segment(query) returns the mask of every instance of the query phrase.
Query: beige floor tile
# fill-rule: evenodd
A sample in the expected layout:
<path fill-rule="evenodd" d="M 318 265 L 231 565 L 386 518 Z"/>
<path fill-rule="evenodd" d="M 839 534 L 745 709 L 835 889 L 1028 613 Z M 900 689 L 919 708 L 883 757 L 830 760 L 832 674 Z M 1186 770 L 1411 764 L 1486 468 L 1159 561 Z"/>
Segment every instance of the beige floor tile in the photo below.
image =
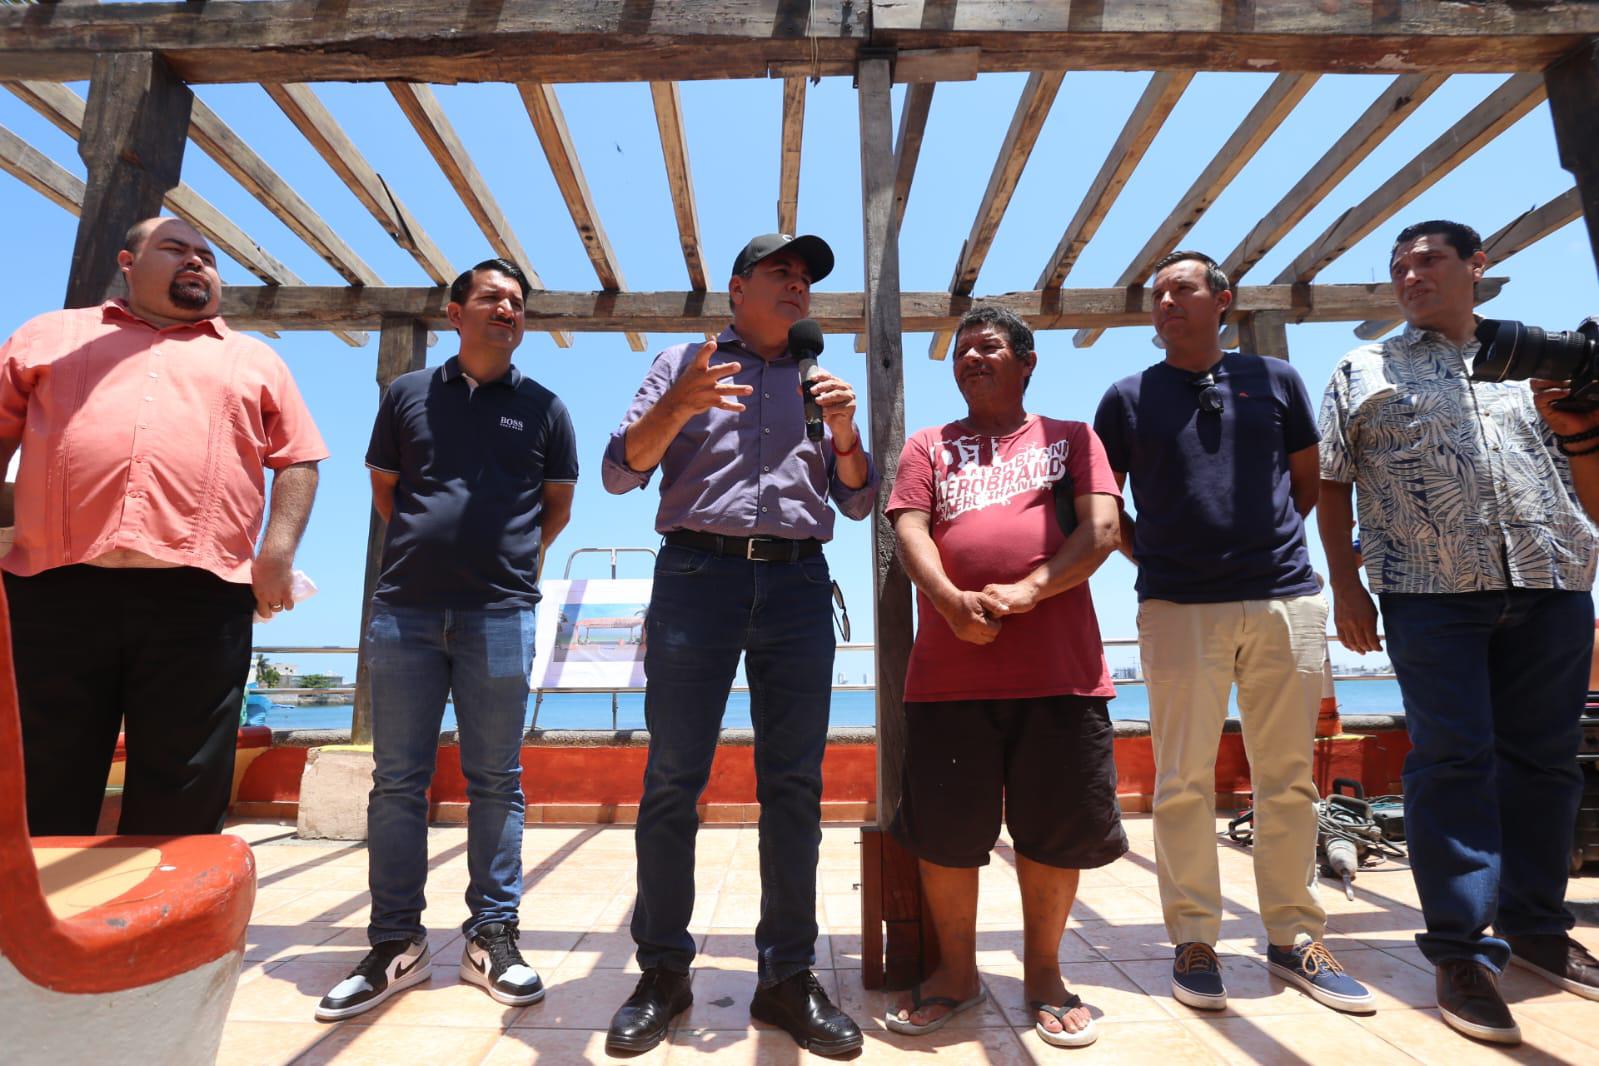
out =
<path fill-rule="evenodd" d="M 315 1066 L 335 1062 L 340 1066 L 391 1066 L 395 1063 L 426 1063 L 430 1066 L 477 1066 L 502 1034 L 497 1028 L 434 1027 L 392 1024 L 380 1027 L 342 1025 L 297 1062 L 297 1066 Z"/>
<path fill-rule="evenodd" d="M 256 1022 L 231 1020 L 225 1024 L 215 1066 L 286 1066 L 334 1031 L 333 1027 L 312 1021 L 292 1022 Z"/>
<path fill-rule="evenodd" d="M 1518 1005 L 1513 1009 L 1517 1017 L 1524 1020 L 1530 1018 L 1538 1023 L 1583 1043 L 1599 1049 L 1599 1003 L 1571 995 L 1565 1003 Z M 1599 1061 L 1599 1050 L 1594 1055 L 1594 1061 Z"/>
<path fill-rule="evenodd" d="M 830 945 L 833 969 L 862 969 L 862 938 L 859 932 L 846 933 L 832 932 L 825 935 Z M 818 956 L 818 966 L 822 962 Z"/>
<path fill-rule="evenodd" d="M 274 911 L 300 898 L 311 890 L 302 888 L 257 887 L 251 915 L 253 921 L 269 915 Z"/>
<path fill-rule="evenodd" d="M 572 1066 L 595 1063 L 631 1063 L 640 1066 L 659 1066 L 667 1061 L 669 1047 L 663 1043 L 647 1053 L 612 1056 L 605 1052 L 605 1032 L 571 1029 L 513 1029 L 503 1034 L 480 1066 L 527 1066 L 531 1063 L 552 1066 Z"/>
<path fill-rule="evenodd" d="M 1114 961 L 1141 959 L 1172 959 L 1174 948 L 1167 937 L 1163 922 L 1156 918 L 1123 922 L 1091 921 L 1079 922 L 1074 919 L 1068 927 L 1101 956 Z"/>
<path fill-rule="evenodd" d="M 312 962 L 296 960 L 274 966 L 258 976 L 239 985 L 229 1011 L 228 1020 L 275 1022 L 313 1022 L 316 1004 L 321 997 L 348 974 L 351 965 L 337 962 Z"/>
<path fill-rule="evenodd" d="M 1328 1062 L 1386 1064 L 1409 1061 L 1405 1052 L 1345 1016 L 1317 1007 L 1320 1013 L 1287 1017 L 1235 1017 L 1189 1018 L 1181 1024 L 1224 1062 L 1244 1064 L 1277 1063 L 1317 1063 Z"/>
<path fill-rule="evenodd" d="M 332 890 L 313 890 L 300 893 L 298 897 L 266 913 L 274 925 L 287 926 L 310 923 L 365 927 L 369 919 L 370 909 L 370 898 L 366 891 Z"/>
<path fill-rule="evenodd" d="M 809 1053 L 799 1048 L 790 1035 L 776 1028 L 752 1024 L 742 1028 L 693 1028 L 686 1024 L 676 1028 L 661 1049 L 667 1052 L 666 1063 L 671 1064 L 705 1063 L 714 1066 L 793 1066 L 803 1063 L 824 1063 L 840 1061 Z"/>
<path fill-rule="evenodd" d="M 1471 1066 L 1510 1062 L 1539 1063 L 1591 1063 L 1599 1060 L 1593 1047 L 1545 1025 L 1524 1011 L 1516 1011 L 1524 1042 L 1517 1048 L 1505 1048 L 1473 1040 L 1457 1033 L 1445 1024 L 1436 1009 L 1400 1011 L 1381 1011 L 1370 1017 L 1355 1019 L 1358 1025 L 1413 1058 L 1431 1066 Z"/>
<path fill-rule="evenodd" d="M 341 890 L 352 893 L 366 891 L 368 884 L 368 871 L 365 867 L 318 865 L 309 864 L 301 866 L 289 867 L 261 877 L 257 883 L 263 888 L 303 891 L 326 890 Z"/>
<path fill-rule="evenodd" d="M 749 1013 L 749 1003 L 758 986 L 754 971 L 740 971 L 696 966 L 692 984 L 694 1003 L 681 1019 L 680 1030 L 740 1030 L 765 1027 L 751 1021 Z M 818 971 L 818 977 L 830 997 L 837 1003 L 837 982 L 831 970 Z"/>
<path fill-rule="evenodd" d="M 1008 1027 L 977 1029 L 958 1029 L 952 1025 L 925 1036 L 915 1037 L 878 1030 L 865 1032 L 865 1042 L 859 1057 L 852 1062 L 858 1066 L 922 1063 L 930 1060 L 963 1066 L 1013 1066 L 1030 1060 L 1016 1032 Z"/>
<path fill-rule="evenodd" d="M 1137 985 L 1117 964 L 1101 961 L 1069 964 L 1062 967 L 1062 976 L 1070 991 L 1080 996 L 1095 1018 L 1112 1022 L 1150 1020 L 1169 1020 L 1173 1014 Z M 991 995 L 1004 1011 L 1007 1024 L 1022 1028 L 1030 1027 L 1036 1020 L 1027 1007 L 1022 967 L 1014 967 L 984 972 Z"/>
<path fill-rule="evenodd" d="M 1064 1063 L 1104 1063 L 1119 1066 L 1209 1066 L 1217 1059 L 1198 1038 L 1173 1019 L 1138 1021 L 1108 1018 L 1096 1023 L 1100 1035 L 1094 1044 L 1084 1048 L 1066 1049 L 1049 1045 L 1031 1027 L 1017 1030 L 1022 1045 L 1033 1061 L 1041 1066 L 1060 1066 Z"/>
<path fill-rule="evenodd" d="M 298 924 L 286 925 L 252 923 L 247 931 L 244 959 L 248 962 L 270 962 L 283 961 L 308 954 L 311 950 L 339 933 L 338 927 L 326 925 Z"/>
<path fill-rule="evenodd" d="M 742 930 L 713 927 L 702 941 L 694 964 L 696 969 L 706 968 L 755 973 L 759 969 L 753 932 Z M 822 970 L 834 968 L 829 933 L 820 933 L 816 939 L 813 969 Z M 858 950 L 853 968 L 860 967 Z"/>
<path fill-rule="evenodd" d="M 1012 965 L 1021 965 L 1024 961 L 1024 933 L 1020 926 L 997 926 L 979 922 L 976 935 L 978 967 L 983 970 Z M 1057 955 L 1061 962 L 1084 962 L 1101 961 L 1102 957 L 1075 930 L 1075 925 L 1069 925 L 1061 939 Z"/>
<path fill-rule="evenodd" d="M 1153 890 L 1143 890 L 1123 885 L 1108 885 L 1080 889 L 1072 909 L 1072 919 L 1080 921 L 1097 920 L 1122 921 L 1135 919 L 1158 920 L 1163 912 L 1158 896 Z"/>
<path fill-rule="evenodd" d="M 579 1029 L 605 1031 L 615 1010 L 633 993 L 639 977 L 619 969 L 593 969 L 584 960 L 573 958 L 552 973 L 543 975 L 549 992 L 545 1000 L 524 1010 L 512 1023 L 512 1028 Z"/>

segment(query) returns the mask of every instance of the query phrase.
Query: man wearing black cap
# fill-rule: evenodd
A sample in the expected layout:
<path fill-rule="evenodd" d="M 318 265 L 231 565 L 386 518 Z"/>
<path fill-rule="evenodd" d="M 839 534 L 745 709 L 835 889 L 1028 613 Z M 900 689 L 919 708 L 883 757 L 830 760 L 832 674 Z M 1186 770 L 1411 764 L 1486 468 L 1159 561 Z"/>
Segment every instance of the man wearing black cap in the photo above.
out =
<path fill-rule="evenodd" d="M 797 361 L 788 351 L 788 328 L 808 315 L 811 285 L 831 272 L 834 254 L 820 237 L 773 234 L 754 238 L 737 256 L 728 287 L 734 322 L 712 342 L 674 346 L 658 355 L 603 456 L 603 484 L 614 494 L 642 487 L 661 469 L 661 499 L 655 526 L 665 539 L 656 563 L 646 640 L 646 719 L 651 741 L 636 832 L 638 892 L 631 928 L 643 977 L 612 1020 L 606 1047 L 612 1051 L 644 1051 L 660 1043 L 673 1016 L 690 1006 L 689 972 L 697 944 L 687 928 L 693 908 L 696 805 L 708 779 L 725 706 L 741 653 L 745 656 L 755 740 L 762 890 L 761 916 L 755 933 L 759 979 L 750 1014 L 790 1032 L 801 1046 L 823 1054 L 845 1054 L 861 1046 L 859 1027 L 830 1002 L 814 974 L 815 876 L 820 838 L 821 765 L 827 732 L 834 645 L 830 613 L 831 578 L 820 546 L 833 535 L 831 499 L 848 518 L 862 519 L 872 511 L 877 476 L 854 423 L 856 399 L 849 384 L 819 368 L 810 379 L 825 424 L 822 442 L 807 439 Z"/>

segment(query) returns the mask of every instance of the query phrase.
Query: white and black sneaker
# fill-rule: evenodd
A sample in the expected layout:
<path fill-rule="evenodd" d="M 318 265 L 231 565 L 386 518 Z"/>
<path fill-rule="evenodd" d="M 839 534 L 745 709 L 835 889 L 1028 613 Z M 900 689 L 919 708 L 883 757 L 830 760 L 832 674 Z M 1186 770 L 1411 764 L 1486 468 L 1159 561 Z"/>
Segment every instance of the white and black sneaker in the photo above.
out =
<path fill-rule="evenodd" d="M 517 926 L 501 923 L 492 923 L 482 927 L 467 942 L 460 966 L 460 974 L 463 980 L 481 987 L 496 1001 L 513 1006 L 524 1006 L 539 1002 L 545 995 L 545 989 L 537 972 L 528 965 L 516 946 L 519 933 Z"/>
<path fill-rule="evenodd" d="M 315 1015 L 320 1021 L 337 1021 L 357 1015 L 377 1006 L 396 993 L 430 977 L 431 952 L 426 941 L 390 940 L 375 945 L 350 973 L 319 1001 Z"/>

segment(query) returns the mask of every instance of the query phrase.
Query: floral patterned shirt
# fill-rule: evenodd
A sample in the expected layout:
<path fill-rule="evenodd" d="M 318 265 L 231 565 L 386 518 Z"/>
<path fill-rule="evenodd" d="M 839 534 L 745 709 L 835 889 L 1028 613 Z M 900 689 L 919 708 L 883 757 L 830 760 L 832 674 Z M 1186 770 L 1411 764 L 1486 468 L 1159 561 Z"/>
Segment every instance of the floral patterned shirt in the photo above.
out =
<path fill-rule="evenodd" d="M 1481 383 L 1468 380 L 1478 342 L 1457 348 L 1439 333 L 1407 326 L 1401 335 L 1353 350 L 1338 363 L 1326 390 L 1320 414 L 1322 478 L 1355 485 L 1361 548 L 1369 585 L 1374 593 L 1457 593 L 1514 588 L 1590 590 L 1595 574 L 1595 530 L 1576 498 L 1568 465 L 1536 410 L 1527 383 Z"/>

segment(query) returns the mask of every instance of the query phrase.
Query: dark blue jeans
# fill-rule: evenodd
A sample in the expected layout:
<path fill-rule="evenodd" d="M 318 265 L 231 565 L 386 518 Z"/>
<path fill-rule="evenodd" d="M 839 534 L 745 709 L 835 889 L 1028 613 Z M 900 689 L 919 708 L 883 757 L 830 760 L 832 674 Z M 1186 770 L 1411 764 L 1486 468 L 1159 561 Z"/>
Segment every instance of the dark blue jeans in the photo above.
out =
<path fill-rule="evenodd" d="M 1430 962 L 1467 958 L 1500 970 L 1510 961 L 1505 935 L 1565 933 L 1575 922 L 1563 905 L 1582 783 L 1577 764 L 1582 712 L 1594 639 L 1594 606 L 1589 592 L 1512 589 L 1501 591 L 1433 595 L 1383 594 L 1380 599 L 1388 650 L 1401 686 L 1411 747 L 1403 773 L 1407 843 L 1427 929 L 1416 940 Z"/>
<path fill-rule="evenodd" d="M 533 656 L 535 610 L 528 608 L 462 610 L 395 607 L 374 603 L 365 638 L 373 701 L 374 774 L 368 809 L 369 885 L 372 899 L 369 942 L 421 938 L 427 872 L 428 789 L 434 775 L 445 698 L 453 693 L 462 767 L 469 799 L 467 844 L 469 917 L 462 927 L 468 937 L 490 922 L 517 924 L 522 888 L 522 840 L 526 809 L 520 782 L 520 757 Z"/>
<path fill-rule="evenodd" d="M 830 575 L 821 554 L 793 563 L 755 562 L 667 545 L 658 556 L 647 623 L 645 716 L 651 742 L 636 833 L 638 895 L 631 927 L 640 966 L 688 972 L 697 948 L 687 929 L 695 899 L 694 858 L 698 819 L 696 806 L 708 780 L 728 696 L 741 651 L 745 656 L 755 742 L 762 902 L 755 936 L 760 984 L 771 985 L 812 966 L 817 933 L 815 879 L 820 839 L 821 768 L 829 714 L 834 643 L 830 610 Z"/>

